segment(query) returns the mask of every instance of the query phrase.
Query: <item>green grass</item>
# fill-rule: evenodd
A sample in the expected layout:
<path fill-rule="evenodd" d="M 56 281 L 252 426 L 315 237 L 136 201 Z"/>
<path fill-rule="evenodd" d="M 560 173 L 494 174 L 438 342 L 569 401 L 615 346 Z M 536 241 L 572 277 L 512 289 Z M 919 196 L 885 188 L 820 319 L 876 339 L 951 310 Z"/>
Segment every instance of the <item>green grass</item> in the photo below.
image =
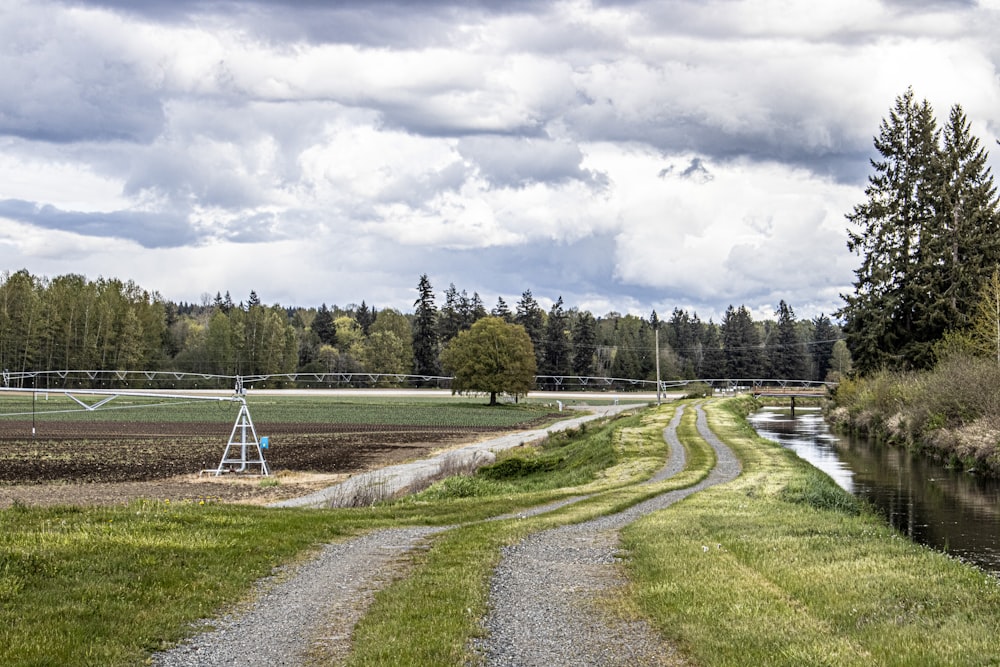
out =
<path fill-rule="evenodd" d="M 844 491 L 789 452 L 754 435 L 739 416 L 713 403 L 709 409 L 713 430 L 736 450 L 744 463 L 744 473 L 732 483 L 700 493 L 675 506 L 637 522 L 623 532 L 635 601 L 649 619 L 699 665 L 980 665 L 1000 663 L 1000 583 L 998 579 L 905 540 L 874 515 L 862 511 Z"/>
<path fill-rule="evenodd" d="M 678 431 L 687 453 L 687 469 L 666 483 L 638 485 L 661 466 L 666 452 L 661 433 L 676 409 L 672 405 L 554 438 L 537 447 L 520 447 L 509 456 L 522 460 L 498 479 L 466 478 L 476 491 L 441 484 L 391 504 L 352 510 L 275 510 L 209 504 L 150 502 L 109 509 L 10 509 L 0 512 L 0 665 L 139 665 L 152 652 L 191 633 L 190 622 L 228 610 L 247 598 L 255 581 L 308 556 L 318 545 L 382 527 L 417 524 L 453 526 L 409 557 L 406 576 L 381 591 L 355 631 L 350 665 L 473 665 L 469 644 L 486 612 L 488 584 L 502 547 L 540 530 L 620 510 L 655 494 L 701 481 L 715 460 L 710 448 L 697 436 L 693 410 L 687 410 Z M 624 530 L 631 586 L 613 601 L 629 614 L 640 612 L 695 663 L 706 665 L 870 665 L 997 664 L 1000 659 L 1000 584 L 994 577 L 907 542 L 789 452 L 755 437 L 740 416 L 709 403 L 712 428 L 740 454 L 745 472 L 736 481 L 695 495 Z M 537 517 L 485 522 L 487 518 L 578 495 L 582 500 Z"/>
<path fill-rule="evenodd" d="M 509 428 L 551 415 L 556 409 L 544 404 L 528 403 L 513 405 L 489 406 L 482 401 L 464 398 L 443 399 L 439 396 L 435 400 L 387 397 L 290 396 L 251 395 L 246 399 L 254 422 L 376 424 L 457 427 Z M 34 402 L 34 415 L 39 424 L 49 421 L 200 422 L 232 422 L 240 408 L 237 402 L 229 401 L 139 398 L 119 396 L 91 412 L 65 395 L 50 393 L 47 398 L 40 392 Z M 0 419 L 31 420 L 33 411 L 31 395 L 0 393 Z M 107 397 L 80 395 L 79 399 L 92 406 Z"/>

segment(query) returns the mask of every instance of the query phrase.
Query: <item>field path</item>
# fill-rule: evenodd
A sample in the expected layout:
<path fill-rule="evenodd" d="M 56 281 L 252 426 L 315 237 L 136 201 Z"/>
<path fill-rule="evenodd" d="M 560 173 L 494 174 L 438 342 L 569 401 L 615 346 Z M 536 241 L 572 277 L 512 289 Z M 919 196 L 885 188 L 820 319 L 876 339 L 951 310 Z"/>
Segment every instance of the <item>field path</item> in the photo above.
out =
<path fill-rule="evenodd" d="M 599 599 L 626 583 L 616 556 L 619 530 L 642 516 L 667 507 L 705 488 L 734 479 L 742 469 L 734 454 L 710 431 L 703 408 L 696 406 L 698 434 L 714 448 L 718 463 L 706 479 L 694 486 L 662 494 L 619 513 L 537 533 L 506 549 L 491 582 L 490 612 L 484 622 L 488 637 L 475 645 L 489 666 L 583 665 L 594 666 L 667 665 L 685 664 L 646 623 L 611 618 L 598 607 Z M 675 433 L 683 411 L 682 405 L 663 434 L 672 451 L 683 451 Z M 665 478 L 683 468 L 671 462 L 655 479 Z"/>

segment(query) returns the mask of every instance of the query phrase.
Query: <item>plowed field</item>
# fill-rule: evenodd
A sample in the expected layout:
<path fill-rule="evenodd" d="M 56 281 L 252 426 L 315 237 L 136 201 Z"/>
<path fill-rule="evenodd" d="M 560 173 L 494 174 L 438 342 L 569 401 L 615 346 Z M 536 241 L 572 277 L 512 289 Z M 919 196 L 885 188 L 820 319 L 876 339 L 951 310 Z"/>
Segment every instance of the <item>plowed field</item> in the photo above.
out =
<path fill-rule="evenodd" d="M 380 425 L 376 424 L 256 423 L 257 434 L 270 438 L 270 447 L 264 454 L 273 474 L 267 479 L 233 474 L 218 476 L 203 471 L 214 471 L 218 466 L 233 425 L 198 422 L 128 422 L 102 421 L 45 423 L 32 439 L 30 421 L 5 421 L 0 424 L 0 508 L 19 502 L 27 505 L 58 504 L 117 504 L 143 497 L 181 502 L 240 502 L 263 503 L 308 493 L 355 473 L 424 457 L 435 451 L 485 439 L 501 430 L 483 427 Z M 529 422 L 517 426 L 517 430 L 533 427 Z"/>

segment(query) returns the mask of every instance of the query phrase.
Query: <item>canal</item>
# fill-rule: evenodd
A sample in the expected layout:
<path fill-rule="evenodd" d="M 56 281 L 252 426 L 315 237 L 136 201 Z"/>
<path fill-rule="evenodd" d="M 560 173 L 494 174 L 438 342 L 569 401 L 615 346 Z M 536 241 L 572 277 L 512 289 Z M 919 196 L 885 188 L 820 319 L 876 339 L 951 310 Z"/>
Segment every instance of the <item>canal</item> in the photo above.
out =
<path fill-rule="evenodd" d="M 1000 481 L 983 479 L 970 474 L 941 466 L 899 448 L 884 446 L 862 439 L 832 433 L 817 408 L 797 408 L 793 414 L 789 408 L 766 407 L 748 416 L 749 420 L 760 435 L 780 443 L 832 477 L 841 487 L 874 506 L 893 526 L 916 542 L 950 554 L 994 573 L 1000 574 Z"/>

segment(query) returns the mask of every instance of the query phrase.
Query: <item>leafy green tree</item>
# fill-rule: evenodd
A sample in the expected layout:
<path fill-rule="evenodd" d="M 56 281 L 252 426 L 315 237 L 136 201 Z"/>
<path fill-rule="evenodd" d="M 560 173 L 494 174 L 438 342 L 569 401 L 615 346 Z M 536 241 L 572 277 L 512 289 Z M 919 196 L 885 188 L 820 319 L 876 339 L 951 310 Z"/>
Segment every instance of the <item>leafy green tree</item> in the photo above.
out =
<path fill-rule="evenodd" d="M 427 275 L 423 274 L 420 278 L 418 286 L 418 297 L 414 304 L 415 310 L 412 325 L 413 373 L 422 376 L 436 376 L 441 374 L 438 359 L 439 341 L 437 323 L 438 315 L 432 288 Z"/>
<path fill-rule="evenodd" d="M 40 353 L 36 340 L 43 325 L 42 312 L 42 287 L 37 279 L 25 270 L 21 270 L 12 275 L 6 276 L 0 289 L 0 361 L 3 369 L 25 372 L 33 369 Z"/>
<path fill-rule="evenodd" d="M 496 405 L 499 393 L 522 397 L 533 387 L 536 370 L 535 354 L 530 338 L 522 325 L 509 324 L 496 317 L 485 317 L 476 322 L 470 329 L 462 331 L 447 344 L 441 355 L 442 363 L 447 372 L 453 374 L 452 389 L 453 393 L 489 393 L 491 405 Z"/>
<path fill-rule="evenodd" d="M 994 269 L 990 279 L 983 283 L 980 290 L 980 297 L 975 310 L 975 314 L 969 334 L 974 348 L 978 352 L 995 359 L 998 366 L 1000 366 L 1000 269 Z"/>
<path fill-rule="evenodd" d="M 404 374 L 410 370 L 413 357 L 410 323 L 403 314 L 393 308 L 386 308 L 379 311 L 370 327 L 369 333 L 364 342 L 364 351 L 361 359 L 367 371 L 375 373 Z"/>
<path fill-rule="evenodd" d="M 835 342 L 832 349 L 828 374 L 824 379 L 826 380 L 838 382 L 847 375 L 852 372 L 853 366 L 851 356 L 845 341 L 842 339 Z"/>

